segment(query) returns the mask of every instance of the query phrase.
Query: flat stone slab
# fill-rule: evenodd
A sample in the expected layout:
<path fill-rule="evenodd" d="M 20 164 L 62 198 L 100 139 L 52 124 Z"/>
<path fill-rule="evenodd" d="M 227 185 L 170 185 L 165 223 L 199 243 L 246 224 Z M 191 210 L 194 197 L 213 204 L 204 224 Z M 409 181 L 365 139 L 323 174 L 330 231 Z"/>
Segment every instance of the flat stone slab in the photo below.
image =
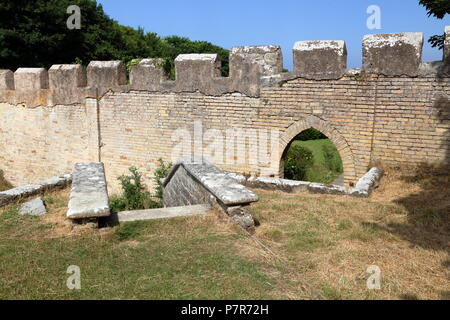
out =
<path fill-rule="evenodd" d="M 320 194 L 341 195 L 346 195 L 348 194 L 346 188 L 341 186 L 332 185 L 328 185 L 317 183 L 310 183 L 308 187 L 308 191 L 315 194 Z"/>
<path fill-rule="evenodd" d="M 21 186 L 6 191 L 0 192 L 0 207 L 5 206 L 19 199 L 25 198 L 40 194 L 46 191 L 52 191 L 50 190 L 60 189 L 64 188 L 70 184 L 72 180 L 72 174 L 67 174 L 61 176 L 55 177 L 45 180 L 40 181 L 33 184 Z"/>
<path fill-rule="evenodd" d="M 68 208 L 67 217 L 71 219 L 80 219 L 105 217 L 110 215 L 109 201 L 104 168 L 103 163 L 96 163 L 77 163 L 74 167 L 72 188 Z"/>
<path fill-rule="evenodd" d="M 170 208 L 152 209 L 147 210 L 127 211 L 117 213 L 118 222 L 146 221 L 147 220 L 164 219 L 180 217 L 186 217 L 205 214 L 211 210 L 211 205 L 194 205 L 192 206 L 174 207 Z"/>
<path fill-rule="evenodd" d="M 170 181 L 171 177 L 176 171 L 181 164 L 184 167 L 188 173 L 192 175 L 198 182 L 226 206 L 232 206 L 236 205 L 247 204 L 258 201 L 259 199 L 257 195 L 231 177 L 227 173 L 220 170 L 212 164 L 205 162 L 198 163 L 194 162 L 182 161 L 174 166 L 168 177 L 164 182 L 165 186 Z"/>
<path fill-rule="evenodd" d="M 251 177 L 244 182 L 245 185 L 249 187 L 259 188 L 267 190 L 277 190 L 289 193 L 297 194 L 298 193 L 303 193 L 308 192 L 308 186 L 312 183 L 301 181 L 296 181 L 284 179 L 262 177 L 254 178 L 256 177 Z"/>
<path fill-rule="evenodd" d="M 36 216 L 45 215 L 47 212 L 45 205 L 41 197 L 35 199 L 28 202 L 22 204 L 19 208 L 19 214 L 22 215 L 29 215 Z"/>

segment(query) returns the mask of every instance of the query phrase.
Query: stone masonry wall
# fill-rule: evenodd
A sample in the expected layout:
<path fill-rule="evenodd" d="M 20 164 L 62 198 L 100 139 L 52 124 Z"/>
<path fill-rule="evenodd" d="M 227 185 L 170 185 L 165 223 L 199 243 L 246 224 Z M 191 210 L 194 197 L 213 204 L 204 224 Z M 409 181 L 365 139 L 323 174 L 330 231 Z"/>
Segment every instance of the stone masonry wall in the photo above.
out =
<path fill-rule="evenodd" d="M 337 147 L 343 160 L 346 185 L 354 184 L 367 170 L 369 165 L 377 161 L 393 164 L 419 164 L 423 163 L 450 164 L 450 59 L 450 41 L 446 42 L 443 61 L 424 64 L 421 60 L 423 35 L 414 33 L 399 34 L 365 36 L 363 43 L 363 69 L 347 69 L 345 41 L 317 41 L 299 42 L 294 47 L 294 72 L 282 73 L 281 50 L 278 46 L 233 48 L 230 57 L 230 78 L 222 78 L 217 72 L 220 63 L 216 55 L 182 55 L 176 60 L 177 80 L 172 82 L 164 74 L 157 59 L 145 59 L 131 70 L 130 84 L 125 83 L 123 63 L 117 62 L 92 62 L 86 70 L 78 66 L 53 66 L 48 73 L 42 69 L 20 69 L 14 73 L 0 70 L 0 120 L 0 167 L 13 184 L 22 184 L 71 171 L 75 162 L 100 161 L 104 162 L 110 191 L 118 191 L 117 177 L 133 165 L 140 168 L 148 185 L 153 186 L 152 175 L 159 158 L 170 161 L 174 148 L 182 147 L 192 150 L 194 156 L 205 156 L 198 151 L 212 142 L 197 135 L 212 129 L 224 134 L 230 129 L 245 129 L 248 140 L 243 142 L 250 147 L 258 144 L 259 129 L 278 131 L 274 138 L 279 150 L 267 150 L 273 164 L 249 164 L 247 154 L 230 155 L 226 153 L 227 140 L 222 146 L 223 157 L 215 164 L 223 170 L 277 177 L 282 175 L 283 155 L 296 135 L 313 126 L 329 137 Z M 182 130 L 187 140 L 173 134 Z M 446 28 L 446 35 L 450 39 L 450 28 Z"/>

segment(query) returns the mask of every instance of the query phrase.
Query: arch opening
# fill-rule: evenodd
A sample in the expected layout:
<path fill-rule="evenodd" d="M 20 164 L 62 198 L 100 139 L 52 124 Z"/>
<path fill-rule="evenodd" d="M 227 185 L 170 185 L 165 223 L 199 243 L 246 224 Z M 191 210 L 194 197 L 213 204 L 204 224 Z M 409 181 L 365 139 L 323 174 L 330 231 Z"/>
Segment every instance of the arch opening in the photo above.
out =
<path fill-rule="evenodd" d="M 281 161 L 282 167 L 280 168 L 285 179 L 314 182 L 329 184 L 344 185 L 344 167 L 342 159 L 337 148 L 331 139 L 323 133 L 312 127 L 302 131 L 290 141 L 283 152 Z"/>

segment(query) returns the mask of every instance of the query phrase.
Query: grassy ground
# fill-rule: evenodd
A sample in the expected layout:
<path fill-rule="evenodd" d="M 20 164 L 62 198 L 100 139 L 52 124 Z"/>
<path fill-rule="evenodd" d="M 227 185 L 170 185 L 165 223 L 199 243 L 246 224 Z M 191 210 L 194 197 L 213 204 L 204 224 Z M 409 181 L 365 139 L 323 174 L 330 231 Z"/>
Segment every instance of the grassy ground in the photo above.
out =
<path fill-rule="evenodd" d="M 98 230 L 89 225 L 73 228 L 64 217 L 68 198 L 68 191 L 45 195 L 50 213 L 42 218 L 22 217 L 17 214 L 17 205 L 12 205 L 0 211 L 0 299 L 261 299 L 450 299 L 450 233 L 450 176 L 434 172 L 415 175 L 393 168 L 370 200 L 333 196 L 293 195 L 255 190 L 262 198 L 252 209 L 261 224 L 251 238 L 221 214 L 212 212 L 204 216 L 159 221 L 130 223 L 112 229 Z M 67 268 L 70 264 L 81 267 L 81 291 L 71 291 L 66 288 Z M 371 265 L 378 265 L 382 271 L 381 290 L 373 291 L 366 288 L 367 268 Z"/>
<path fill-rule="evenodd" d="M 294 141 L 292 145 L 297 144 L 308 149 L 313 153 L 314 159 L 314 165 L 306 172 L 307 181 L 325 183 L 331 183 L 343 173 L 330 170 L 326 165 L 323 150 L 323 146 L 327 146 L 334 147 L 333 143 L 328 139 L 323 139 L 321 140 L 299 141 Z M 336 150 L 336 156 L 341 161 L 338 153 Z"/>

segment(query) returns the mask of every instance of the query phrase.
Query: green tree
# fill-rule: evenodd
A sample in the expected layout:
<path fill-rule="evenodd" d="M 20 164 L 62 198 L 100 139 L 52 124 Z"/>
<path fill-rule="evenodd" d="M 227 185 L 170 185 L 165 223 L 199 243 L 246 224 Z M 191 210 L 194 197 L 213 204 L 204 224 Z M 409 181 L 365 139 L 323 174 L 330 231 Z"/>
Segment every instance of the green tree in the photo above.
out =
<path fill-rule="evenodd" d="M 122 60 L 126 63 L 136 58 L 148 58 L 159 57 L 166 58 L 168 62 L 168 72 L 174 73 L 173 62 L 177 55 L 183 53 L 218 53 L 223 61 L 223 74 L 228 75 L 228 51 L 205 41 L 193 41 L 175 36 L 162 39 L 156 33 L 146 32 L 141 28 L 135 29 L 120 24 L 106 15 L 101 5 L 94 0 L 1 0 L 0 5 L 0 68 L 15 70 L 19 67 L 42 67 L 49 68 L 52 64 L 75 63 L 87 64 L 93 60 Z M 68 30 L 66 23 L 68 18 L 67 9 L 70 5 L 78 5 L 81 10 L 81 30 Z"/>
<path fill-rule="evenodd" d="M 429 16 L 433 16 L 439 19 L 443 19 L 447 14 L 450 14 L 450 0 L 419 0 L 419 4 L 425 7 Z M 438 47 L 439 49 L 443 49 L 444 45 L 445 38 L 445 34 L 443 35 L 435 35 L 430 37 L 429 41 L 433 47 Z"/>

